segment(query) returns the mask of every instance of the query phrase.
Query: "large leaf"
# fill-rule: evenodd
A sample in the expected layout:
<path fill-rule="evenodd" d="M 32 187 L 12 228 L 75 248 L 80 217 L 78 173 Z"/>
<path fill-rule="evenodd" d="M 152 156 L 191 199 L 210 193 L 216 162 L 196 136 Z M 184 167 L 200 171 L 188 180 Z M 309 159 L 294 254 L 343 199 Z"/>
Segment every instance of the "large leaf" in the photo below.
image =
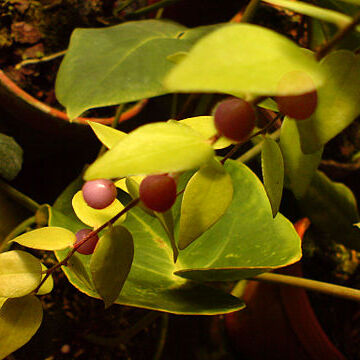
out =
<path fill-rule="evenodd" d="M 356 228 L 352 225 L 360 220 L 357 208 L 356 200 L 350 189 L 343 184 L 332 181 L 326 175 L 318 170 L 313 177 L 311 184 L 305 196 L 300 201 L 301 206 L 306 215 L 316 227 L 333 239 L 343 243 L 348 246 L 358 251 L 360 250 L 360 230 Z"/>
<path fill-rule="evenodd" d="M 28 342 L 36 332 L 41 325 L 43 313 L 42 306 L 40 300 L 34 296 L 29 296 L 13 299 L 8 299 L 0 309 L 0 359 L 3 359 Z"/>
<path fill-rule="evenodd" d="M 290 222 L 280 214 L 273 219 L 270 204 L 263 186 L 259 179 L 243 164 L 233 161 L 227 160 L 225 167 L 232 177 L 234 188 L 234 194 L 232 202 L 226 212 L 220 220 L 186 249 L 180 252 L 178 262 L 184 268 L 179 270 L 175 273 L 187 278 L 206 281 L 236 280 L 249 277 L 271 269 L 281 267 L 297 261 L 301 256 L 301 248 L 300 239 Z"/>
<path fill-rule="evenodd" d="M 179 265 L 174 265 L 172 249 L 164 230 L 156 218 L 147 214 L 139 208 L 136 207 L 130 211 L 124 224 L 134 236 L 134 259 L 129 276 L 116 303 L 181 314 L 211 314 L 226 313 L 241 309 L 245 306 L 240 300 L 219 290 L 185 280 L 172 274 Z M 65 192 L 59 197 L 51 211 L 50 224 L 67 227 L 75 232 L 81 225 L 77 221 L 71 206 L 71 199 L 81 186 L 81 179 L 69 186 Z M 80 278 L 84 278 L 84 272 L 80 276 L 75 274 L 70 268 L 64 266 L 63 270 L 71 283 L 81 291 L 93 297 L 100 297 L 91 284 L 84 285 Z M 77 263 L 83 265 L 81 272 L 86 271 L 89 278 L 89 256 L 77 256 Z M 57 251 L 56 255 L 60 260 L 66 256 L 66 251 Z"/>
<path fill-rule="evenodd" d="M 5 252 L 0 254 L 0 296 L 10 298 L 23 296 L 28 294 L 38 286 L 41 280 L 41 273 L 42 269 L 40 261 L 32 255 L 23 251 L 16 250 Z"/>
<path fill-rule="evenodd" d="M 124 227 L 117 226 L 112 228 L 103 236 L 100 239 L 91 258 L 90 267 L 94 284 L 96 289 L 104 301 L 106 307 L 110 306 L 117 299 L 130 271 L 134 255 L 134 245 L 131 233 Z M 108 277 L 111 272 L 112 276 Z"/>
<path fill-rule="evenodd" d="M 213 156 L 213 151 L 211 145 L 198 133 L 189 127 L 184 125 L 171 123 L 154 123 L 141 126 L 132 132 L 115 146 L 92 164 L 87 170 L 84 177 L 87 180 L 99 178 L 110 178 L 123 177 L 131 175 L 176 172 L 195 168 L 200 166 Z"/>
<path fill-rule="evenodd" d="M 233 193 L 233 186 L 231 178 L 222 165 L 214 160 L 207 164 L 194 174 L 187 184 L 182 200 L 180 221 L 179 240 L 178 245 L 180 250 L 184 249 L 220 219 L 232 201 Z"/>
<path fill-rule="evenodd" d="M 284 175 L 284 163 L 281 151 L 279 146 L 276 141 L 275 141 L 270 138 L 266 138 L 262 146 L 262 155 L 261 159 L 262 167 L 263 180 L 265 189 L 269 199 L 272 210 L 273 217 L 275 217 L 279 210 L 282 196 L 283 189 Z"/>
<path fill-rule="evenodd" d="M 192 30 L 178 24 L 160 20 L 145 20 L 128 22 L 118 25 L 101 29 L 76 29 L 72 34 L 68 51 L 59 70 L 56 83 L 56 93 L 59 100 L 66 108 L 71 119 L 78 116 L 85 110 L 94 107 L 113 105 L 165 94 L 167 90 L 162 86 L 161 82 L 164 76 L 175 64 L 167 60 L 167 56 L 180 51 L 188 51 L 199 37 L 213 30 L 215 26 L 202 27 L 201 31 L 196 29 Z"/>
<path fill-rule="evenodd" d="M 297 122 L 300 134 L 303 153 L 311 153 L 317 151 L 331 139 L 353 122 L 356 117 L 360 114 L 360 106 L 359 102 L 360 94 L 360 57 L 347 50 L 340 50 L 331 53 L 322 60 L 321 65 L 324 71 L 327 75 L 324 86 L 318 89 L 318 106 L 313 116 L 309 119 Z"/>
<path fill-rule="evenodd" d="M 285 172 L 288 182 L 288 186 L 292 191 L 297 199 L 298 199 L 304 196 L 311 182 L 313 176 L 321 160 L 322 153 L 322 149 L 312 154 L 305 154 L 301 151 L 299 132 L 295 120 L 287 118 L 286 117 L 281 127 L 280 145 L 284 161 Z"/>
<path fill-rule="evenodd" d="M 43 250 L 58 250 L 66 248 L 73 245 L 75 239 L 75 235 L 71 231 L 64 229 L 60 227 L 45 227 L 38 229 L 27 232 L 19 236 L 11 241 L 16 242 L 26 247 Z"/>
<path fill-rule="evenodd" d="M 165 79 L 165 85 L 170 91 L 197 92 L 219 92 L 237 95 L 294 95 L 313 90 L 314 85 L 319 86 L 323 81 L 320 67 L 311 55 L 283 36 L 262 27 L 249 24 L 232 24 L 223 27 L 213 32 L 199 41 L 193 48 L 185 59 L 178 64 Z M 285 74 L 296 71 L 305 72 L 313 79 L 314 84 L 295 82 L 285 89 L 277 87 L 279 81 Z"/>
<path fill-rule="evenodd" d="M 13 180 L 17 175 L 21 169 L 23 157 L 23 153 L 22 149 L 13 138 L 6 135 L 0 133 L 0 175 L 8 180 Z"/>

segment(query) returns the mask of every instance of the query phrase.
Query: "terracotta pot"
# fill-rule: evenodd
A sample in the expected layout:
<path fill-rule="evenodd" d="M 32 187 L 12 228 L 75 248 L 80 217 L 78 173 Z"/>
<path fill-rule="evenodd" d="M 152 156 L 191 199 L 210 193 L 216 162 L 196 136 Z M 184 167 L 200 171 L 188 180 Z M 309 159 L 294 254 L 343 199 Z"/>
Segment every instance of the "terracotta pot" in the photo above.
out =
<path fill-rule="evenodd" d="M 246 309 L 225 316 L 225 330 L 235 348 L 244 358 L 253 360 L 262 359 L 272 360 L 279 359 L 306 360 L 346 360 L 345 356 L 340 352 L 330 340 L 322 328 L 312 308 L 306 291 L 300 288 L 270 284 L 254 281 L 249 281 L 245 289 L 244 300 L 247 305 Z M 284 274 L 302 276 L 300 262 L 278 271 Z M 304 223 L 296 223 L 297 230 L 303 233 L 308 225 L 304 227 Z"/>

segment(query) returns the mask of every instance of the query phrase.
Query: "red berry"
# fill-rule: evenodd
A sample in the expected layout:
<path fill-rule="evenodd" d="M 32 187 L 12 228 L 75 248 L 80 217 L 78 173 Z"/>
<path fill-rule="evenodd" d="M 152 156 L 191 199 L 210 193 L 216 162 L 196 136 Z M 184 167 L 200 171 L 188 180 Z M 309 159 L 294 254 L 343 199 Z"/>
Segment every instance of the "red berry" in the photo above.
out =
<path fill-rule="evenodd" d="M 303 120 L 309 118 L 313 114 L 316 109 L 317 105 L 317 91 L 307 93 L 303 94 L 294 96 L 279 96 L 275 98 L 278 105 L 279 111 L 285 115 L 297 120 Z"/>
<path fill-rule="evenodd" d="M 174 203 L 176 199 L 177 194 L 176 189 L 176 184 L 175 180 L 171 177 L 167 175 L 150 175 L 143 179 L 140 185 L 139 190 L 140 199 L 144 204 L 147 207 L 152 210 L 160 212 L 164 212 L 170 209 Z"/>
<path fill-rule="evenodd" d="M 97 179 L 95 180 L 87 181 L 82 188 L 83 197 L 86 203 L 91 207 L 97 209 L 101 209 L 105 208 L 111 204 L 115 199 L 117 195 L 117 191 L 116 187 L 113 182 L 107 179 Z"/>
<path fill-rule="evenodd" d="M 76 251 L 84 255 L 89 255 L 93 253 L 97 243 L 99 239 L 98 235 L 94 235 L 80 246 Z M 86 228 L 81 230 L 76 233 L 76 240 L 74 244 L 75 245 L 79 243 L 81 241 L 93 231 L 90 229 L 86 229 Z"/>
<path fill-rule="evenodd" d="M 251 105 L 245 100 L 236 98 L 232 98 L 221 102 L 216 109 L 214 117 L 215 126 L 219 134 L 238 142 L 242 141 L 249 137 L 255 126 L 255 113 Z"/>

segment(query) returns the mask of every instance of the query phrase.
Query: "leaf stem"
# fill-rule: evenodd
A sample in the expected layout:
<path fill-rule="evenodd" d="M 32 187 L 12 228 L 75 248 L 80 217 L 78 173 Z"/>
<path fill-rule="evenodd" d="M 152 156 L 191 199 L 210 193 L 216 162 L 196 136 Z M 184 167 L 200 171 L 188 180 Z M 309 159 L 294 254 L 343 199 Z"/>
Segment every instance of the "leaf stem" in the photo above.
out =
<path fill-rule="evenodd" d="M 13 187 L 1 179 L 0 180 L 0 189 L 2 190 L 10 197 L 29 210 L 34 213 L 37 211 L 40 206 L 38 203 L 26 195 L 17 190 Z"/>
<path fill-rule="evenodd" d="M 260 2 L 260 0 L 250 0 L 249 4 L 248 4 L 242 17 L 240 21 L 241 23 L 246 22 L 250 22 L 253 18 Z"/>
<path fill-rule="evenodd" d="M 18 70 L 22 68 L 24 66 L 45 62 L 51 61 L 57 58 L 65 55 L 67 51 L 67 49 L 47 56 L 44 56 L 40 58 L 33 58 L 24 60 L 17 64 L 16 63 L 15 69 Z"/>
<path fill-rule="evenodd" d="M 251 278 L 251 280 L 261 281 L 266 282 L 299 287 L 307 290 L 314 291 L 337 297 L 351 300 L 360 302 L 360 290 L 352 288 L 342 286 L 319 281 L 315 280 L 307 279 L 299 277 L 280 274 L 272 273 L 264 273 Z"/>
<path fill-rule="evenodd" d="M 92 231 L 85 237 L 75 245 L 73 247 L 68 253 L 65 258 L 47 270 L 45 277 L 41 281 L 37 288 L 34 291 L 35 295 L 42 285 L 47 279 L 54 271 L 62 266 L 66 266 L 69 260 L 77 250 L 81 246 L 86 242 L 92 237 L 96 235 L 102 230 L 108 226 L 113 224 L 123 215 L 139 203 L 140 199 L 139 198 L 135 198 L 127 205 L 117 214 L 112 218 L 108 221 L 96 229 Z"/>
<path fill-rule="evenodd" d="M 316 52 L 315 56 L 318 61 L 322 59 L 323 57 L 329 53 L 332 48 L 336 45 L 350 33 L 360 22 L 360 12 L 358 12 L 353 18 L 352 22 L 338 31 L 335 35 L 330 41 L 326 43 Z"/>
<path fill-rule="evenodd" d="M 180 0 L 162 0 L 155 3 L 145 7 L 139 9 L 126 15 L 125 18 L 130 18 L 139 16 L 144 15 L 148 13 L 156 10 L 173 4 L 174 3 L 178 2 Z"/>

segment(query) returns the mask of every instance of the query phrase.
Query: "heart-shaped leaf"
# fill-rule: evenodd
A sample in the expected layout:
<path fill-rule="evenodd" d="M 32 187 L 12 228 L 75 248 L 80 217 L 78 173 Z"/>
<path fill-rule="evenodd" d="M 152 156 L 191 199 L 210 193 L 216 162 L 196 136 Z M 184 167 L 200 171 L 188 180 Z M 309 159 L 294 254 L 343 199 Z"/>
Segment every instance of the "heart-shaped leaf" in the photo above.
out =
<path fill-rule="evenodd" d="M 60 227 L 45 227 L 38 229 L 27 232 L 19 236 L 11 241 L 16 242 L 26 247 L 42 250 L 57 250 L 64 249 L 68 247 L 73 245 L 75 237 L 74 233 L 70 231 Z"/>
<path fill-rule="evenodd" d="M 42 306 L 40 300 L 34 296 L 28 296 L 7 300 L 0 309 L 0 359 L 3 359 L 28 342 L 36 332 L 41 325 L 43 314 Z"/>
<path fill-rule="evenodd" d="M 84 177 L 87 180 L 99 178 L 110 178 L 123 177 L 132 175 L 174 172 L 182 171 L 199 167 L 213 156 L 213 150 L 210 144 L 204 140 L 202 136 L 188 126 L 171 123 L 154 123 L 141 126 L 132 132 L 114 147 L 93 163 L 87 170 Z"/>
<path fill-rule="evenodd" d="M 284 161 L 285 172 L 288 182 L 288 186 L 292 191 L 297 199 L 298 199 L 304 196 L 311 182 L 313 176 L 321 160 L 322 153 L 322 149 L 312 154 L 305 154 L 301 151 L 299 132 L 295 120 L 287 118 L 286 117 L 281 127 L 280 145 Z"/>
<path fill-rule="evenodd" d="M 97 122 L 88 121 L 88 123 L 91 127 L 95 134 L 98 138 L 101 143 L 109 149 L 115 146 L 118 142 L 124 138 L 127 134 L 121 131 L 105 125 L 97 123 Z"/>
<path fill-rule="evenodd" d="M 220 219 L 232 201 L 233 193 L 233 186 L 231 178 L 222 165 L 213 160 L 198 170 L 192 177 L 187 184 L 185 190 L 182 200 L 180 222 L 179 239 L 178 243 L 179 249 L 183 250 Z"/>
<path fill-rule="evenodd" d="M 340 50 L 331 53 L 322 60 L 321 65 L 323 71 L 327 74 L 324 86 L 318 89 L 318 106 L 312 118 L 297 122 L 301 140 L 301 146 L 304 153 L 312 153 L 320 149 L 331 139 L 351 124 L 360 113 L 360 106 L 359 102 L 360 92 L 360 57 L 347 50 Z"/>
<path fill-rule="evenodd" d="M 91 258 L 90 267 L 94 284 L 96 289 L 104 301 L 106 309 L 117 299 L 130 271 L 134 255 L 134 245 L 132 235 L 125 227 L 119 226 L 115 226 L 108 231 L 105 235 L 101 237 Z M 108 277 L 111 272 L 112 276 Z"/>
<path fill-rule="evenodd" d="M 22 149 L 13 138 L 6 135 L 0 133 L 0 175 L 9 181 L 14 179 L 18 174 L 22 167 L 23 153 Z"/>
<path fill-rule="evenodd" d="M 262 148 L 261 162 L 262 166 L 262 170 L 264 185 L 267 194 L 269 199 L 272 210 L 273 217 L 275 217 L 279 210 L 282 196 L 284 177 L 284 163 L 282 154 L 279 146 L 277 142 L 267 137 L 263 143 Z"/>
<path fill-rule="evenodd" d="M 10 298 L 21 297 L 30 293 L 38 286 L 41 280 L 41 273 L 42 269 L 40 261 L 32 255 L 23 251 L 17 250 L 14 250 L 6 252 L 0 254 L 0 296 Z"/>
<path fill-rule="evenodd" d="M 323 78 L 320 67 L 312 56 L 304 51 L 287 38 L 277 33 L 259 26 L 248 24 L 230 24 L 217 30 L 200 40 L 191 50 L 186 58 L 173 69 L 165 79 L 165 86 L 170 90 L 176 92 L 220 92 L 236 95 L 295 95 L 310 91 L 322 84 Z M 285 74 L 296 71 L 305 72 L 312 78 L 314 84 L 297 82 L 286 88 L 278 87 L 278 83 Z"/>

